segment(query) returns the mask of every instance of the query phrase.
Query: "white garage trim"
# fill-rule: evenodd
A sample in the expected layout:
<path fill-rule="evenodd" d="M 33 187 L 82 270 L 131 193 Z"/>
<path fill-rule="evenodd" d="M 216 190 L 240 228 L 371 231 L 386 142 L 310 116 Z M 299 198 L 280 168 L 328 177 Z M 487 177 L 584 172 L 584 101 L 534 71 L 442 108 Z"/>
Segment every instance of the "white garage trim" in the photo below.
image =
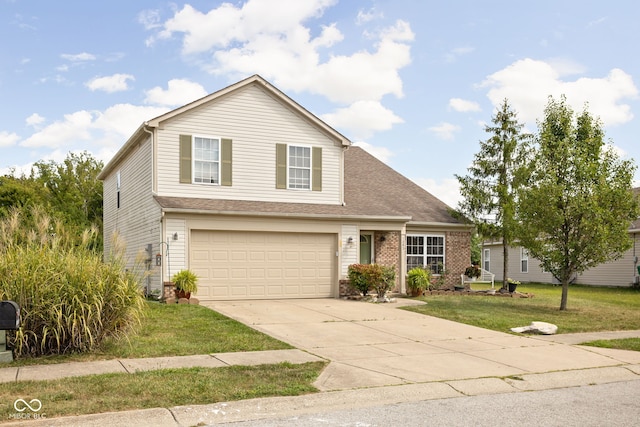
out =
<path fill-rule="evenodd" d="M 333 297 L 337 291 L 335 284 L 337 263 L 336 250 L 337 235 L 326 233 L 298 233 L 192 230 L 190 242 L 190 260 L 191 268 L 199 277 L 197 297 L 202 300 L 309 298 L 320 298 Z"/>

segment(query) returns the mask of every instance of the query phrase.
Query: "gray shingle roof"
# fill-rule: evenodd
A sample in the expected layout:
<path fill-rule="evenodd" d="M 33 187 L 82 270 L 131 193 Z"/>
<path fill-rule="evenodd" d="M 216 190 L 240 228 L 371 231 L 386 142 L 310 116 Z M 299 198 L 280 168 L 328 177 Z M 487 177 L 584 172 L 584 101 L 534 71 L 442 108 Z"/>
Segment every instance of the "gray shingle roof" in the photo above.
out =
<path fill-rule="evenodd" d="M 345 206 L 333 205 L 268 202 L 170 197 L 154 197 L 161 207 L 170 210 L 190 210 L 202 212 L 221 213 L 225 212 L 288 215 L 344 216 L 393 218 L 398 221 L 427 222 L 431 223 L 462 224 L 453 217 L 448 206 L 425 190 L 400 174 L 359 147 L 352 146 L 345 152 Z"/>

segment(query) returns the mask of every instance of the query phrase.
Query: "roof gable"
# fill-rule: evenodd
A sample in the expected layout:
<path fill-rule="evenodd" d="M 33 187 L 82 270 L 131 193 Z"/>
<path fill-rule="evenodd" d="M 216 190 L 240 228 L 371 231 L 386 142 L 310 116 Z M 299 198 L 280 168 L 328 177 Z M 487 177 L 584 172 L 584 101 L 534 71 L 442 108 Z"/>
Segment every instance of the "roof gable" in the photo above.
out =
<path fill-rule="evenodd" d="M 98 179 L 104 179 L 114 169 L 116 164 L 124 158 L 135 144 L 148 136 L 150 130 L 154 128 L 161 128 L 164 123 L 174 118 L 222 98 L 250 85 L 257 85 L 274 99 L 325 134 L 342 146 L 351 146 L 351 141 L 343 135 L 303 107 L 263 78 L 256 74 L 192 102 L 144 122 L 124 144 L 99 174 Z"/>
<path fill-rule="evenodd" d="M 260 76 L 256 74 L 252 76 L 183 106 L 152 119 L 144 124 L 151 127 L 160 127 L 165 121 L 220 98 L 228 95 L 242 88 L 252 84 L 258 85 L 277 100 L 319 128 L 325 133 L 337 140 L 344 146 L 351 146 L 351 141 L 343 135 L 318 118 L 288 96 Z"/>

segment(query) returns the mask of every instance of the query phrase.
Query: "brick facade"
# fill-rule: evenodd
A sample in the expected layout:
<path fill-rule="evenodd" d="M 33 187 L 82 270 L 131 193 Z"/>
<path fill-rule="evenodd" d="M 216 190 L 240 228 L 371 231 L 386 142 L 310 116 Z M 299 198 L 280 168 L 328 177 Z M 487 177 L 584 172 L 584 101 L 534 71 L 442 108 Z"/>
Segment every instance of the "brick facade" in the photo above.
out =
<path fill-rule="evenodd" d="M 445 233 L 445 259 L 447 276 L 445 280 L 445 288 L 452 289 L 460 283 L 460 276 L 470 264 L 471 256 L 471 233 L 468 231 L 450 231 Z M 401 256 L 402 252 L 402 237 L 400 232 L 390 232 L 376 231 L 374 234 L 374 257 L 377 264 L 388 266 L 395 266 L 396 274 L 396 284 L 393 291 L 399 292 L 401 288 L 400 283 L 400 268 L 402 264 Z M 340 296 L 354 295 L 356 292 L 349 285 L 349 280 L 340 280 L 339 289 Z"/>
<path fill-rule="evenodd" d="M 460 276 L 471 263 L 471 233 L 468 231 L 451 231 L 446 233 L 446 241 L 445 245 L 446 251 L 446 268 L 448 275 L 445 284 L 448 288 L 460 284 Z"/>
<path fill-rule="evenodd" d="M 400 258 L 401 250 L 401 236 L 399 232 L 375 232 L 374 237 L 375 242 L 374 245 L 374 257 L 376 263 L 386 266 L 394 266 L 396 273 L 396 283 L 393 291 L 400 291 L 400 270 L 401 262 Z"/>

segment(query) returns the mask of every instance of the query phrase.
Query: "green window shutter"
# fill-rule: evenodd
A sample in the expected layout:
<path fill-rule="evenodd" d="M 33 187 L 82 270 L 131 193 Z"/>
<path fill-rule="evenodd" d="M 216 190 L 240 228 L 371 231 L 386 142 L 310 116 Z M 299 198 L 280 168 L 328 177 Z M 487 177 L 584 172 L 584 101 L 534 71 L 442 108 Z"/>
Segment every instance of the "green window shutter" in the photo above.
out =
<path fill-rule="evenodd" d="M 179 151 L 180 183 L 192 183 L 192 174 L 191 151 L 192 153 L 191 144 L 192 139 L 191 135 L 179 135 Z"/>
<path fill-rule="evenodd" d="M 322 191 L 322 147 L 312 147 L 312 191 Z"/>
<path fill-rule="evenodd" d="M 287 189 L 287 144 L 276 144 L 276 189 Z"/>
<path fill-rule="evenodd" d="M 232 139 L 221 139 L 221 186 L 232 186 Z"/>

